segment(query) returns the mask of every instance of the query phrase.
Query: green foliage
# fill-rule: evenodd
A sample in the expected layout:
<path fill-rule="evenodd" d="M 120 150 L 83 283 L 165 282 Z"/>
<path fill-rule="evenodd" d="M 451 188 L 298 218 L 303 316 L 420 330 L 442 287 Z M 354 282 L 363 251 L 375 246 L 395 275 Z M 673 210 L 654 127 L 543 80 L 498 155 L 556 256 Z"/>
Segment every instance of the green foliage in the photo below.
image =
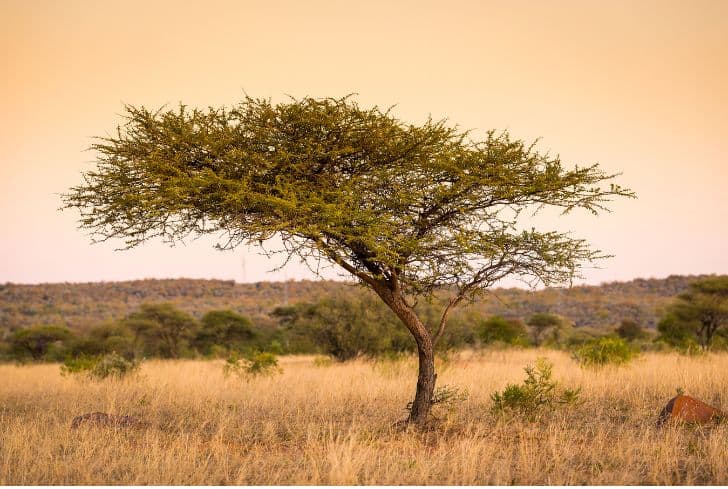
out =
<path fill-rule="evenodd" d="M 486 320 L 481 320 L 477 326 L 477 330 L 481 341 L 484 344 L 500 343 L 513 346 L 528 346 L 528 333 L 525 326 L 520 320 L 512 319 L 508 319 L 498 316 L 494 316 Z"/>
<path fill-rule="evenodd" d="M 314 359 L 312 364 L 316 367 L 328 367 L 332 365 L 333 361 L 331 357 L 329 356 L 317 355 Z"/>
<path fill-rule="evenodd" d="M 634 196 L 630 190 L 609 182 L 613 177 L 593 165 L 565 169 L 558 157 L 537 152 L 534 145 L 511 139 L 507 133 L 489 132 L 483 141 L 476 141 L 455 127 L 430 120 L 421 125 L 402 123 L 385 110 L 360 108 L 351 97 L 318 99 L 307 98 L 274 105 L 268 100 L 247 98 L 232 108 L 152 110 L 127 106 L 126 123 L 113 135 L 92 146 L 98 155 L 97 168 L 85 174 L 85 183 L 63 196 L 66 207 L 82 210 L 81 225 L 94 231 L 100 239 L 121 238 L 131 247 L 157 236 L 173 242 L 190 234 L 228 234 L 230 239 L 219 246 L 227 249 L 242 243 L 257 243 L 278 234 L 288 252 L 314 265 L 321 257 L 343 267 L 369 285 L 393 270 L 405 294 L 428 294 L 448 284 L 469 293 L 488 287 L 506 273 L 534 278 L 547 283 L 570 280 L 582 263 L 602 256 L 588 249 L 585 242 L 557 232 L 522 231 L 514 226 L 511 211 L 552 206 L 568 211 L 579 207 L 595 213 L 606 209 L 606 201 L 615 196 Z"/>
<path fill-rule="evenodd" d="M 638 351 L 631 345 L 621 338 L 611 337 L 602 337 L 585 343 L 575 350 L 573 355 L 582 367 L 591 367 L 609 365 L 622 365 L 627 363 L 638 355 Z"/>
<path fill-rule="evenodd" d="M 225 377 L 233 374 L 241 378 L 249 378 L 259 376 L 269 376 L 283 372 L 278 363 L 278 359 L 274 353 L 257 351 L 249 353 L 243 357 L 237 352 L 231 352 L 226 361 L 223 370 Z"/>
<path fill-rule="evenodd" d="M 271 352 L 272 353 L 277 355 L 281 355 L 285 353 L 285 351 L 281 341 L 275 339 L 271 341 L 270 342 L 267 347 L 266 350 Z"/>
<path fill-rule="evenodd" d="M 644 330 L 635 320 L 626 319 L 621 321 L 620 325 L 617 327 L 615 331 L 619 337 L 628 341 L 635 341 L 646 337 L 646 333 Z"/>
<path fill-rule="evenodd" d="M 655 341 L 661 343 L 665 344 L 684 353 L 692 353 L 702 350 L 699 344 L 695 333 L 699 327 L 695 321 L 687 321 L 679 319 L 672 313 L 667 313 L 660 321 L 657 326 L 659 335 Z"/>
<path fill-rule="evenodd" d="M 115 353 L 110 353 L 100 356 L 92 357 L 88 356 L 70 357 L 66 359 L 61 367 L 61 371 L 62 375 L 77 374 L 84 374 L 93 379 L 100 380 L 105 379 L 110 377 L 120 379 L 137 372 L 140 366 L 139 362 L 132 360 L 128 360 L 121 356 Z"/>
<path fill-rule="evenodd" d="M 90 356 L 83 354 L 78 356 L 66 358 L 60 368 L 61 372 L 61 375 L 66 375 L 90 372 L 99 360 L 99 357 L 95 356 Z"/>
<path fill-rule="evenodd" d="M 293 337 L 305 337 L 320 348 L 322 352 L 340 361 L 350 360 L 360 355 L 375 357 L 387 351 L 401 351 L 412 349 L 413 343 L 408 333 L 393 313 L 380 302 L 368 296 L 358 298 L 327 298 L 313 304 L 298 304 L 284 308 L 278 308 L 273 313 Z"/>
<path fill-rule="evenodd" d="M 551 329 L 559 327 L 562 322 L 561 318 L 553 314 L 547 313 L 535 313 L 528 319 L 527 323 L 531 330 L 534 345 L 540 346 L 544 338 L 545 333 Z"/>
<path fill-rule="evenodd" d="M 214 310 L 206 313 L 201 320 L 201 326 L 196 332 L 191 342 L 192 346 L 196 348 L 203 354 L 209 355 L 214 345 L 224 347 L 227 351 L 244 349 L 256 335 L 252 328 L 252 322 L 247 318 L 229 310 Z"/>
<path fill-rule="evenodd" d="M 18 359 L 22 359 L 28 355 L 34 360 L 40 360 L 44 358 L 53 344 L 57 342 L 62 342 L 71 340 L 73 335 L 67 328 L 59 326 L 37 326 L 29 328 L 18 330 L 11 334 L 9 338 L 9 342 L 14 353 Z"/>
<path fill-rule="evenodd" d="M 722 345 L 721 335 L 728 327 L 728 276 L 717 276 L 696 281 L 690 284 L 688 291 L 680 295 L 674 303 L 669 307 L 668 312 L 657 327 L 661 334 L 658 340 L 682 349 L 689 349 L 692 343 L 696 342 L 705 350 L 711 349 L 714 341 L 717 337 Z"/>
<path fill-rule="evenodd" d="M 583 327 L 579 328 L 571 327 L 566 330 L 561 338 L 560 345 L 572 349 L 598 339 L 603 336 L 603 332 L 595 328 Z"/>
<path fill-rule="evenodd" d="M 188 340 L 193 337 L 198 325 L 196 320 L 191 316 L 168 303 L 161 304 L 143 304 L 138 311 L 130 314 L 123 323 L 134 332 L 136 343 L 143 338 L 145 347 L 149 349 L 145 353 L 155 354 L 165 358 L 179 358 L 183 352 Z"/>
<path fill-rule="evenodd" d="M 7 284 L 0 291 L 0 309 L 3 313 L 0 329 L 0 341 L 6 340 L 12 331 L 40 324 L 53 324 L 59 321 L 59 310 L 63 310 L 63 318 L 71 331 L 78 335 L 112 318 L 123 318 L 136 311 L 140 298 L 149 303 L 170 302 L 178 308 L 196 317 L 201 317 L 210 310 L 226 309 L 234 305 L 236 311 L 252 320 L 259 337 L 254 343 L 261 348 L 267 349 L 268 334 L 276 332 L 277 326 L 266 315 L 287 296 L 290 303 L 315 302 L 325 297 L 366 295 L 368 290 L 339 281 L 314 281 L 264 282 L 245 284 L 219 280 L 179 279 L 149 279 L 133 281 L 63 284 Z M 447 348 L 458 348 L 475 343 L 477 339 L 472 327 L 479 316 L 502 315 L 528 318 L 538 311 L 558 310 L 561 315 L 579 325 L 578 329 L 605 326 L 596 316 L 595 310 L 606 308 L 617 323 L 623 319 L 634 319 L 647 330 L 655 328 L 661 316 L 654 313 L 666 310 L 676 295 L 685 290 L 697 277 L 672 276 L 662 279 L 637 279 L 632 281 L 607 283 L 599 286 L 576 286 L 566 289 L 547 288 L 534 291 L 514 288 L 493 290 L 493 294 L 486 294 L 464 308 L 457 307 L 452 313 L 443 337 L 438 345 Z M 442 299 L 430 303 L 420 300 L 416 309 L 427 326 L 437 325 L 446 297 L 437 296 Z M 54 308 L 44 307 L 49 297 L 53 299 Z M 553 330 L 547 333 L 545 343 L 552 341 Z M 285 338 L 279 338 L 285 350 L 289 351 Z"/>
<path fill-rule="evenodd" d="M 490 396 L 494 404 L 492 410 L 497 413 L 512 413 L 532 421 L 546 411 L 550 412 L 559 407 L 573 405 L 579 402 L 580 394 L 580 388 L 574 389 L 561 388 L 558 383 L 552 379 L 553 364 L 543 358 L 539 358 L 534 366 L 529 365 L 525 368 L 526 378 L 522 384 L 508 384 L 503 392 L 495 392 Z"/>
<path fill-rule="evenodd" d="M 69 346 L 69 353 L 73 356 L 85 355 L 88 356 L 95 356 L 113 352 L 116 352 L 127 358 L 134 358 L 134 339 L 132 331 L 125 325 L 119 322 L 106 322 L 92 327 L 85 336 L 76 338 Z"/>
<path fill-rule="evenodd" d="M 111 353 L 102 356 L 90 372 L 91 376 L 101 379 L 109 377 L 122 378 L 137 371 L 139 367 L 139 362 L 132 360 L 128 360 L 121 356 L 115 353 Z"/>
<path fill-rule="evenodd" d="M 283 242 L 283 251 L 315 268 L 321 259 L 339 266 L 376 291 L 389 304 L 406 305 L 405 297 L 432 296 L 438 291 L 453 290 L 452 305 L 471 299 L 508 274 L 544 284 L 568 282 L 584 263 L 604 257 L 567 233 L 530 230 L 518 218 L 521 213 L 552 206 L 566 213 L 578 207 L 598 214 L 612 197 L 634 197 L 630 190 L 610 182 L 614 178 L 594 165 L 566 168 L 558 157 L 537 152 L 535 146 L 491 130 L 481 141 L 448 124 L 429 120 L 420 125 L 403 123 L 379 108 L 361 109 L 352 97 L 296 100 L 275 105 L 268 100 L 247 98 L 232 108 L 151 110 L 127 106 L 126 122 L 114 136 L 103 138 L 93 147 L 98 155 L 97 168 L 84 175 L 84 183 L 63 196 L 65 207 L 80 209 L 82 226 L 93 231 L 98 239 L 123 239 L 130 248 L 156 236 L 174 242 L 192 234 L 227 234 L 220 248 L 262 243 L 275 235 Z M 341 345 L 339 357 L 351 357 L 348 345 Z M 177 357 L 177 348 L 167 344 L 169 356 Z"/>
<path fill-rule="evenodd" d="M 605 174 L 596 164 L 565 169 L 559 157 L 539 153 L 533 145 L 490 130 L 480 142 L 446 121 L 405 124 L 380 108 L 361 109 L 352 97 L 296 100 L 274 105 L 269 100 L 247 98 L 232 108 L 153 110 L 128 106 L 125 125 L 93 146 L 98 155 L 97 168 L 84 174 L 84 183 L 63 196 L 65 207 L 80 209 L 82 227 L 90 229 L 98 239 L 123 239 L 129 248 L 158 237 L 173 243 L 193 234 L 226 235 L 218 247 L 229 250 L 241 244 L 262 244 L 274 236 L 280 239 L 287 260 L 298 259 L 316 271 L 322 260 L 340 267 L 370 288 L 398 316 L 428 355 L 441 335 L 425 332 L 410 300 L 420 297 L 431 298 L 443 290 L 452 291 L 437 331 L 441 331 L 450 308 L 476 297 L 508 274 L 545 285 L 570 281 L 585 263 L 605 257 L 568 233 L 538 231 L 519 220 L 520 213 L 552 207 L 566 213 L 579 208 L 598 214 L 614 196 L 635 197 L 632 191 L 610 182 L 615 175 Z M 371 334 L 370 323 L 351 318 L 333 324 L 313 321 L 315 336 L 339 359 L 348 359 L 364 351 L 382 351 L 387 341 Z M 426 416 L 431 400 L 421 395 L 422 382 L 412 416 Z M 164 341 L 170 357 L 178 357 L 177 342 Z M 353 332 L 366 327 L 362 335 Z"/>

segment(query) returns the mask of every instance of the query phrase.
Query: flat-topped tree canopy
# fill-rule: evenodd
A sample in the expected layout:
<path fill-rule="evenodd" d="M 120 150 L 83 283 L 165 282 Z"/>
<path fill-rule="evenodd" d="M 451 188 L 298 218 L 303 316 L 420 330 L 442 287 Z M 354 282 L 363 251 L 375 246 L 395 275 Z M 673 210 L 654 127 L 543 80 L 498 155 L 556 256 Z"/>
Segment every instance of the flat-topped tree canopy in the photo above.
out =
<path fill-rule="evenodd" d="M 92 148 L 98 152 L 98 169 L 84 174 L 86 183 L 64 196 L 66 207 L 80 207 L 83 227 L 93 230 L 98 239 L 121 238 L 131 247 L 157 235 L 172 242 L 190 234 L 225 233 L 228 238 L 221 246 L 228 249 L 242 242 L 259 242 L 278 234 L 291 253 L 306 259 L 322 257 L 336 262 L 365 282 L 395 277 L 407 293 L 430 293 L 437 287 L 482 288 L 509 274 L 531 276 L 546 284 L 569 280 L 583 262 L 599 256 L 582 241 L 557 232 L 517 231 L 515 213 L 536 205 L 559 206 L 566 212 L 578 206 L 596 212 L 603 209 L 606 197 L 632 193 L 613 184 L 604 189 L 599 184 L 612 178 L 595 165 L 565 170 L 559 158 L 543 155 L 505 133 L 489 132 L 484 141 L 472 141 L 467 134 L 443 122 L 429 120 L 421 125 L 405 124 L 379 108 L 362 109 L 349 97 L 337 99 L 303 99 L 273 106 L 270 101 L 248 98 L 231 109 L 180 109 L 158 112 L 127 106 L 127 120 L 114 137 L 103 138 Z"/>
<path fill-rule="evenodd" d="M 352 97 L 316 99 L 305 98 L 278 104 L 248 97 L 232 108 L 152 110 L 126 106 L 126 121 L 113 137 L 102 138 L 93 148 L 98 154 L 97 169 L 84 174 L 85 183 L 64 196 L 65 206 L 80 208 L 82 226 L 93 231 L 97 239 L 122 238 L 129 248 L 156 236 L 173 242 L 190 234 L 225 233 L 221 248 L 232 248 L 241 243 L 262 242 L 278 234 L 288 255 L 311 263 L 321 259 L 335 263 L 375 290 L 418 338 L 402 307 L 411 309 L 404 297 L 432 294 L 441 287 L 454 291 L 434 339 L 441 335 L 449 309 L 509 274 L 547 284 L 566 282 L 577 274 L 582 264 L 603 256 L 584 241 L 559 232 L 522 231 L 517 224 L 521 211 L 557 206 L 566 213 L 579 207 L 597 214 L 613 196 L 634 196 L 630 190 L 609 182 L 615 175 L 604 173 L 597 165 L 565 168 L 558 157 L 540 153 L 533 146 L 492 130 L 480 141 L 444 121 L 429 120 L 419 125 L 404 123 L 380 108 L 361 109 Z"/>

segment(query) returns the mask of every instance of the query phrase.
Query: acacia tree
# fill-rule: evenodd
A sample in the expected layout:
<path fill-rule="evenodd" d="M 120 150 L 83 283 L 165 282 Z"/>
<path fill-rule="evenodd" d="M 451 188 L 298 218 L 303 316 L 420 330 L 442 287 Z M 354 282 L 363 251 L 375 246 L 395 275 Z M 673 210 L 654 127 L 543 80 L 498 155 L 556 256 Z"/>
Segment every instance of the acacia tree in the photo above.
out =
<path fill-rule="evenodd" d="M 548 313 L 536 313 L 530 317 L 527 323 L 531 328 L 533 339 L 535 346 L 540 346 L 542 342 L 543 336 L 547 330 L 558 327 L 561 323 L 561 319 L 556 315 Z"/>
<path fill-rule="evenodd" d="M 699 280 L 690 284 L 688 291 L 678 296 L 677 300 L 669 309 L 670 317 L 663 324 L 663 335 L 669 331 L 679 338 L 679 333 L 692 332 L 696 337 L 703 350 L 709 350 L 715 335 L 720 329 L 728 326 L 728 276 L 718 276 Z"/>
<path fill-rule="evenodd" d="M 43 325 L 15 331 L 10 337 L 10 342 L 16 352 L 20 354 L 28 353 L 36 361 L 42 359 L 46 354 L 53 343 L 60 341 L 65 341 L 71 338 L 72 334 L 67 328 L 60 326 Z"/>
<path fill-rule="evenodd" d="M 229 352 L 234 349 L 240 349 L 245 343 L 250 341 L 256 336 L 253 330 L 251 321 L 246 317 L 229 310 L 214 310 L 206 313 L 201 319 L 201 326 L 195 334 L 191 344 L 206 354 L 210 352 L 212 346 L 216 345 L 224 347 Z"/>
<path fill-rule="evenodd" d="M 135 332 L 137 340 L 141 335 L 149 343 L 156 342 L 163 356 L 170 358 L 179 358 L 181 347 L 184 341 L 193 337 L 197 324 L 193 317 L 182 311 L 175 308 L 173 304 L 164 303 L 160 304 L 141 304 L 140 310 L 127 316 L 126 325 Z"/>
<path fill-rule="evenodd" d="M 480 141 L 444 121 L 428 120 L 422 124 L 406 124 L 380 108 L 362 109 L 351 97 L 318 99 L 306 98 L 279 104 L 247 97 L 232 108 L 187 109 L 151 111 L 142 107 L 126 106 L 126 121 L 113 136 L 101 139 L 92 148 L 98 153 L 97 168 L 84 174 L 85 183 L 64 194 L 65 207 L 80 208 L 82 227 L 92 230 L 95 241 L 121 237 L 130 248 L 156 236 L 173 243 L 188 236 L 215 233 L 223 237 L 217 247 L 230 250 L 240 244 L 263 243 L 278 235 L 287 261 L 296 256 L 316 271 L 323 261 L 337 265 L 374 291 L 405 325 L 416 342 L 419 358 L 418 382 L 409 420 L 422 424 L 429 416 L 436 379 L 433 346 L 442 336 L 450 312 L 507 275 L 516 275 L 527 281 L 548 284 L 570 281 L 583 264 L 603 256 L 584 241 L 559 232 L 524 229 L 518 215 L 552 205 L 568 212 L 579 207 L 597 214 L 613 196 L 633 196 L 630 190 L 608 183 L 613 177 L 594 165 L 565 169 L 559 157 L 541 153 L 519 140 L 512 140 L 507 133 L 490 132 Z M 444 290 L 450 293 L 437 324 L 425 326 L 414 310 L 415 300 Z"/>

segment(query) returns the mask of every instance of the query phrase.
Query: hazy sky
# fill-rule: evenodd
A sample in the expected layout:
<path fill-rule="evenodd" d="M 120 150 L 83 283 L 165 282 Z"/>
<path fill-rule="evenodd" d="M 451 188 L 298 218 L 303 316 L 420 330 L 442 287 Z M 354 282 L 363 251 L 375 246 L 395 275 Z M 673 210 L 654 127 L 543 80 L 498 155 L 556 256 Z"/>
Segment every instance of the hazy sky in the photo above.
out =
<path fill-rule="evenodd" d="M 311 277 L 303 267 L 291 264 L 284 272 L 265 273 L 276 265 L 252 251 L 217 252 L 208 238 L 175 248 L 152 242 L 132 251 L 113 251 L 117 244 L 90 245 L 87 236 L 76 228 L 77 212 L 59 212 L 59 193 L 80 182 L 80 171 L 92 168 L 94 153 L 85 150 L 95 137 L 114 130 L 124 103 L 154 107 L 181 102 L 200 106 L 233 104 L 246 92 L 255 97 L 338 96 L 357 91 L 361 105 L 397 106 L 395 114 L 415 123 L 432 114 L 483 134 L 488 129 L 508 129 L 515 138 L 541 138 L 540 148 L 560 154 L 566 163 L 600 163 L 606 170 L 624 172 L 618 182 L 636 190 L 640 199 L 615 202 L 612 213 L 598 218 L 582 214 L 542 222 L 590 240 L 596 247 L 616 255 L 598 270 L 587 270 L 587 283 L 677 274 L 728 273 L 728 1 L 589 1 L 307 2 L 53 1 L 0 0 L 0 280 L 22 283 L 178 277 L 217 278 L 251 281 Z"/>

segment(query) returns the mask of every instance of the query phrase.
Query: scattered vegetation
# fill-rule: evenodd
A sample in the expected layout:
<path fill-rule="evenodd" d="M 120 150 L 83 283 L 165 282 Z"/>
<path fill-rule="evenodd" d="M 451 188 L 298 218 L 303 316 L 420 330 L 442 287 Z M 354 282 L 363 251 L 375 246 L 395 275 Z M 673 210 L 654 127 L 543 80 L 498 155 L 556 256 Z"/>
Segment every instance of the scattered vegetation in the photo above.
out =
<path fill-rule="evenodd" d="M 501 344 L 513 346 L 528 346 L 528 332 L 524 324 L 519 319 L 508 319 L 498 316 L 494 316 L 488 319 L 480 321 L 476 327 L 479 333 L 479 338 L 483 344 Z"/>
<path fill-rule="evenodd" d="M 579 347 L 574 351 L 573 356 L 579 363 L 582 367 L 589 367 L 609 365 L 622 365 L 627 363 L 638 355 L 638 351 L 631 345 L 621 338 L 613 337 L 602 337 L 585 343 Z"/>
<path fill-rule="evenodd" d="M 37 326 L 16 331 L 10 336 L 9 341 L 12 351 L 16 354 L 16 358 L 21 360 L 29 357 L 34 360 L 41 360 L 47 355 L 53 346 L 67 341 L 72 337 L 71 333 L 67 328 L 58 326 Z"/>
<path fill-rule="evenodd" d="M 314 357 L 313 361 L 313 365 L 317 367 L 328 367 L 332 365 L 333 361 L 331 357 L 329 356 L 322 355 L 318 355 Z"/>
<path fill-rule="evenodd" d="M 194 334 L 191 345 L 204 355 L 211 356 L 214 352 L 215 347 L 223 348 L 228 353 L 233 350 L 241 350 L 246 348 L 256 336 L 249 318 L 230 310 L 214 310 L 206 313 L 200 321 L 200 326 Z"/>
<path fill-rule="evenodd" d="M 279 319 L 292 337 L 306 339 L 325 354 L 339 361 L 348 361 L 360 355 L 374 357 L 389 351 L 399 351 L 412 350 L 414 343 L 409 334 L 396 317 L 385 305 L 369 296 L 358 299 L 352 299 L 344 297 L 328 298 L 312 304 L 299 304 L 275 309 L 272 314 Z"/>
<path fill-rule="evenodd" d="M 38 325 L 62 324 L 78 335 L 110 318 L 117 321 L 136 311 L 145 303 L 169 303 L 199 319 L 208 311 L 229 309 L 250 319 L 258 327 L 270 320 L 270 313 L 288 298 L 288 303 L 314 303 L 320 299 L 334 296 L 361 297 L 364 291 L 347 283 L 321 280 L 315 281 L 263 282 L 247 284 L 221 280 L 181 279 L 149 279 L 133 281 L 88 283 L 67 283 L 27 285 L 10 283 L 0 284 L 0 337 L 13 331 Z M 672 276 L 664 279 L 636 279 L 631 281 L 607 283 L 597 286 L 576 286 L 566 289 L 549 288 L 535 291 L 514 288 L 494 289 L 493 293 L 477 299 L 468 309 L 474 316 L 507 315 L 526 319 L 539 312 L 552 312 L 569 319 L 579 328 L 616 326 L 624 319 L 632 319 L 648 329 L 655 329 L 663 312 L 678 295 L 686 291 L 690 283 L 710 276 Z M 453 315 L 453 320 L 467 315 L 457 311 Z"/>
<path fill-rule="evenodd" d="M 108 378 L 113 378 L 120 379 L 137 372 L 141 363 L 134 360 L 129 360 L 113 352 L 111 353 L 95 357 L 85 356 L 67 358 L 61 367 L 61 371 L 62 375 L 76 374 L 83 374 L 90 378 L 97 380 L 102 380 Z"/>
<path fill-rule="evenodd" d="M 718 276 L 696 281 L 690 284 L 688 290 L 678 296 L 668 309 L 668 313 L 657 326 L 661 334 L 660 339 L 666 343 L 685 349 L 690 349 L 693 343 L 698 343 L 703 350 L 708 350 L 715 346 L 728 347 L 728 276 Z"/>
<path fill-rule="evenodd" d="M 655 418 L 679 384 L 696 397 L 723 409 L 728 408 L 728 353 L 715 352 L 697 359 L 676 354 L 647 352 L 630 368 L 605 372 L 580 368 L 566 352 L 551 350 L 547 356 L 554 364 L 552 376 L 568 387 L 580 386 L 583 404 L 555 411 L 553 416 L 541 416 L 533 423 L 514 415 L 491 413 L 491 393 L 510 383 L 522 384 L 524 364 L 533 363 L 534 352 L 527 349 L 511 349 L 483 354 L 460 353 L 452 368 L 438 376 L 440 385 L 455 385 L 470 393 L 467 401 L 459 403 L 436 432 L 392 429 L 413 389 L 407 375 L 383 376 L 378 369 L 379 361 L 357 360 L 324 368 L 313 366 L 313 356 L 286 356 L 278 361 L 285 371 L 274 379 L 275 389 L 267 380 L 233 388 L 223 375 L 220 362 L 197 360 L 147 360 L 142 366 L 143 378 L 132 377 L 122 383 L 100 382 L 90 385 L 58 375 L 58 365 L 37 363 L 23 366 L 0 364 L 0 485 L 133 485 L 141 481 L 151 485 L 538 485 L 721 485 L 728 479 L 728 423 L 709 428 L 710 432 L 679 428 L 656 429 Z M 90 429 L 68 435 L 72 417 L 94 411 L 139 416 L 151 426 L 141 431 Z M 411 374 L 416 367 L 411 357 L 403 363 Z"/>
<path fill-rule="evenodd" d="M 549 412 L 561 406 L 573 405 L 580 401 L 581 388 L 573 389 L 561 388 L 558 383 L 552 379 L 553 364 L 546 359 L 540 357 L 534 365 L 525 366 L 526 378 L 522 384 L 508 384 L 502 392 L 496 391 L 491 396 L 493 403 L 493 411 L 497 413 L 512 413 L 532 421 L 545 412 Z"/>
<path fill-rule="evenodd" d="M 532 339 L 535 346 L 540 346 L 542 343 L 546 333 L 559 327 L 562 323 L 562 319 L 557 316 L 557 315 L 549 313 L 536 313 L 530 317 L 527 323 L 531 330 Z"/>
<path fill-rule="evenodd" d="M 647 337 L 647 333 L 635 320 L 626 319 L 621 321 L 620 325 L 616 328 L 615 333 L 621 338 L 627 341 L 636 341 Z"/>
<path fill-rule="evenodd" d="M 237 352 L 232 352 L 225 361 L 223 371 L 226 376 L 235 375 L 241 378 L 248 378 L 260 376 L 269 376 L 283 372 L 278 363 L 278 359 L 274 353 L 257 351 L 242 356 Z"/>
<path fill-rule="evenodd" d="M 357 357 L 386 358 L 412 353 L 415 344 L 389 309 L 365 291 L 354 287 L 331 284 L 336 294 L 266 310 L 260 306 L 255 316 L 247 316 L 233 309 L 219 308 L 189 314 L 174 301 L 144 304 L 117 320 L 107 319 L 83 328 L 62 326 L 58 324 L 40 324 L 8 332 L 6 319 L 14 317 L 0 309 L 0 361 L 60 362 L 73 357 L 97 357 L 114 352 L 128 360 L 147 358 L 227 358 L 232 351 L 250 353 L 263 350 L 277 355 L 304 354 L 325 355 L 338 361 L 349 361 Z M 636 319 L 623 319 L 616 325 L 595 328 L 577 325 L 571 318 L 542 310 L 555 299 L 538 306 L 542 311 L 529 315 L 526 323 L 512 314 L 521 309 L 523 302 L 553 291 L 539 291 L 523 297 L 512 291 L 519 300 L 511 305 L 509 317 L 481 313 L 480 304 L 454 312 L 436 350 L 438 368 L 446 367 L 449 354 L 464 348 L 545 346 L 551 348 L 572 350 L 586 364 L 612 363 L 631 358 L 627 351 L 676 350 L 686 354 L 696 354 L 709 348 L 714 351 L 728 349 L 728 331 L 721 319 L 724 306 L 720 278 L 697 280 L 690 299 L 684 294 L 663 309 L 664 313 L 654 331 Z M 197 281 L 147 281 L 151 284 L 164 283 L 171 287 L 162 290 L 168 299 L 178 294 L 194 302 L 196 293 L 213 299 L 229 290 L 224 287 L 209 289 L 186 289 L 183 285 Z M 415 306 L 423 322 L 432 330 L 439 322 L 439 305 L 423 301 Z M 316 291 L 315 287 L 327 285 L 303 282 L 288 284 L 303 298 L 302 291 Z M 15 293 L 17 285 L 0 286 L 0 304 L 3 294 Z M 685 282 L 666 279 L 658 283 L 671 285 L 671 291 Z M 266 297 L 273 284 L 261 284 L 261 297 Z M 713 321 L 709 335 L 700 318 Z M 601 339 L 617 335 L 628 347 L 608 339 Z M 146 297 L 146 292 L 124 290 L 121 282 L 118 289 Z M 559 294 L 576 294 L 578 287 Z M 642 281 L 642 289 L 655 281 Z M 563 310 L 562 301 L 553 310 Z M 601 287 L 608 290 L 615 286 L 608 284 Z M 52 302 L 53 298 L 37 299 Z"/>

